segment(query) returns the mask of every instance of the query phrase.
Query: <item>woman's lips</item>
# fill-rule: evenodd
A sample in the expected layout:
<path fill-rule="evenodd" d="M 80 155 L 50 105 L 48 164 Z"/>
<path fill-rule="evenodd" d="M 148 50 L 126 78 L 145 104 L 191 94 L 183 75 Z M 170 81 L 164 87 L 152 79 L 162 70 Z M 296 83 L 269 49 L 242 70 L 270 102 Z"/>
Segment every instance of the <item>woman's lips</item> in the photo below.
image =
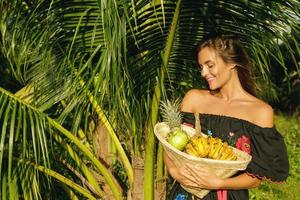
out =
<path fill-rule="evenodd" d="M 210 78 L 206 78 L 206 81 L 209 83 L 207 84 L 211 84 L 215 79 L 215 77 L 208 77 Z"/>

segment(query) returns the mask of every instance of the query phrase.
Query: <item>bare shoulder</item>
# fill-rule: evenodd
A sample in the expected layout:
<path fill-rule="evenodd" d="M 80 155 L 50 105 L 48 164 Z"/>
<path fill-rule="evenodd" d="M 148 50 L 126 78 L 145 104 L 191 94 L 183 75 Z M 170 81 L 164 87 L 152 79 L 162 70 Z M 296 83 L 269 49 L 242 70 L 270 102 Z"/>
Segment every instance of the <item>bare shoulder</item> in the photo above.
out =
<path fill-rule="evenodd" d="M 262 127 L 273 127 L 274 123 L 274 113 L 273 109 L 270 105 L 263 101 L 259 99 L 256 99 L 253 104 L 254 104 L 253 107 L 254 109 L 250 112 L 253 118 L 253 122 L 258 125 Z"/>
<path fill-rule="evenodd" d="M 185 112 L 194 112 L 197 105 L 201 104 L 201 101 L 203 101 L 209 96 L 209 92 L 208 90 L 192 89 L 191 88 L 185 95 L 182 101 L 181 106 L 181 110 Z"/>
<path fill-rule="evenodd" d="M 185 94 L 184 99 L 197 98 L 202 98 L 209 95 L 209 91 L 207 90 L 196 89 L 192 89 L 190 90 Z"/>

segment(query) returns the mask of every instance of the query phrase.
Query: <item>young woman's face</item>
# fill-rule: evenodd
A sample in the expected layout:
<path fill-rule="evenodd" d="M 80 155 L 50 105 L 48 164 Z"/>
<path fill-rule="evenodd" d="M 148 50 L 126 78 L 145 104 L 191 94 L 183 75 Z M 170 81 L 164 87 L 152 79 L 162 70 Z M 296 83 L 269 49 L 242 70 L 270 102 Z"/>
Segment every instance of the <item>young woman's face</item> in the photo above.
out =
<path fill-rule="evenodd" d="M 218 56 L 214 50 L 208 47 L 204 47 L 198 54 L 198 63 L 200 67 L 201 75 L 207 82 L 211 90 L 215 90 L 220 88 L 222 87 L 230 80 L 231 76 L 231 65 L 224 62 L 222 58 Z"/>

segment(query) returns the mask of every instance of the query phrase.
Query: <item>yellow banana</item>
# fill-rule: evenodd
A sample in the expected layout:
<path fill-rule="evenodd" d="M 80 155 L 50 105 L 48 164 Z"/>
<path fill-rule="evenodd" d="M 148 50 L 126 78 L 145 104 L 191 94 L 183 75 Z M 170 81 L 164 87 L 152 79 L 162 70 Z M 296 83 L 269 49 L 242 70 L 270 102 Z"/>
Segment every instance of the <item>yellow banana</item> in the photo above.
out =
<path fill-rule="evenodd" d="M 208 153 L 210 153 L 212 151 L 213 147 L 213 140 L 211 136 L 210 135 L 207 139 L 208 145 L 209 145 L 208 149 Z"/>
<path fill-rule="evenodd" d="M 199 155 L 195 149 L 194 148 L 192 144 L 190 143 L 188 143 L 185 148 L 187 149 L 185 149 L 186 153 L 187 153 L 194 156 L 198 157 Z"/>
<path fill-rule="evenodd" d="M 218 156 L 217 160 L 218 159 L 222 160 L 222 157 L 225 156 L 227 148 L 228 148 L 228 144 L 227 143 L 223 143 L 221 149 L 219 151 Z"/>
<path fill-rule="evenodd" d="M 203 145 L 201 141 L 202 140 L 198 140 L 198 142 L 197 142 L 195 147 L 197 151 L 197 152 L 199 155 L 199 156 L 203 158 L 204 156 L 205 158 L 205 153 Z"/>
<path fill-rule="evenodd" d="M 202 136 L 199 140 L 199 145 L 201 148 L 201 156 L 203 157 L 207 157 L 208 153 L 208 146 L 209 148 L 208 144 L 207 139 L 203 137 Z"/>
<path fill-rule="evenodd" d="M 227 160 L 236 160 L 237 158 L 238 157 L 234 154 L 233 150 L 231 156 L 228 157 Z"/>
<path fill-rule="evenodd" d="M 204 157 L 207 157 L 209 153 L 209 144 L 207 138 L 202 137 L 202 141 L 204 150 Z"/>
<path fill-rule="evenodd" d="M 212 153 L 211 158 L 214 159 L 218 159 L 219 157 L 219 153 L 221 149 L 223 146 L 222 142 L 220 141 L 219 141 L 215 144 L 216 148 L 215 146 L 215 151 Z"/>
<path fill-rule="evenodd" d="M 234 155 L 234 154 L 232 150 L 232 148 L 231 150 L 229 146 L 224 152 L 224 153 L 221 158 L 223 160 L 230 160 L 228 159 Z"/>
<path fill-rule="evenodd" d="M 191 141 L 190 141 L 194 148 L 197 152 L 199 157 L 203 157 L 204 155 L 204 151 L 201 139 L 202 137 L 198 135 L 195 136 L 191 138 Z"/>
<path fill-rule="evenodd" d="M 212 138 L 212 136 L 209 140 L 210 145 L 208 157 L 211 158 L 212 158 L 217 149 L 217 142 L 216 138 Z"/>

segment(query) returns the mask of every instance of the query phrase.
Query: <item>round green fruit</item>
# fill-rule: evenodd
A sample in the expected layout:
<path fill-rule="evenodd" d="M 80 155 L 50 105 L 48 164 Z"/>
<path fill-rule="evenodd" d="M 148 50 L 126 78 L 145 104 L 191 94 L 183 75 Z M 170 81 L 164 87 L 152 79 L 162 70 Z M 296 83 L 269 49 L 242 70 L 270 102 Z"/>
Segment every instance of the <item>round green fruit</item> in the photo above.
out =
<path fill-rule="evenodd" d="M 184 149 L 189 140 L 189 138 L 187 134 L 182 130 L 178 128 L 179 129 L 176 129 L 170 132 L 167 139 L 168 143 L 169 143 L 177 149 L 181 151 Z"/>

